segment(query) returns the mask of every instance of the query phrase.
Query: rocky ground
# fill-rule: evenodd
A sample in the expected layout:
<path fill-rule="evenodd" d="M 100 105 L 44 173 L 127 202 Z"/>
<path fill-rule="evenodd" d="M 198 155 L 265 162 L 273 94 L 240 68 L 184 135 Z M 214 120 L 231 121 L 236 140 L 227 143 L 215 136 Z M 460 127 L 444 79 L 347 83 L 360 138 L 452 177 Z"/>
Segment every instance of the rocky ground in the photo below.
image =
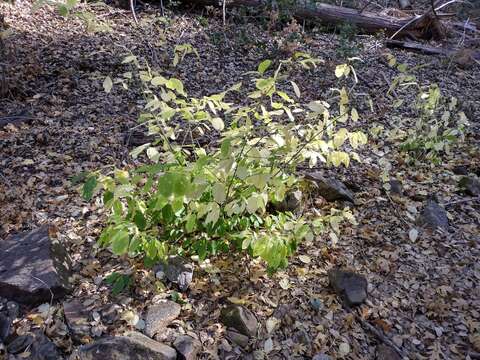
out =
<path fill-rule="evenodd" d="M 342 61 L 338 35 L 294 26 L 268 28 L 252 16 L 230 16 L 225 30 L 216 10 L 181 9 L 160 18 L 159 9 L 148 7 L 139 12 L 140 26 L 135 26 L 129 12 L 105 5 L 81 5 L 96 14 L 101 23 L 62 18 L 46 7 L 32 13 L 32 3 L 18 0 L 15 5 L 0 3 L 8 29 L 4 50 L 5 78 L 0 104 L 0 296 L 0 353 L 0 359 L 76 359 L 174 359 L 178 356 L 188 359 L 397 359 L 399 351 L 405 359 L 480 359 L 480 213 L 478 177 L 480 172 L 479 101 L 480 68 L 477 64 L 384 49 L 382 36 L 357 35 L 353 52 L 363 60 L 356 65 L 360 80 L 355 93 L 370 95 L 375 106 L 362 105 L 361 125 L 367 129 L 383 127 L 387 132 L 409 126 L 390 106 L 386 93 L 396 72 L 387 64 L 386 51 L 411 67 L 421 65 L 414 72 L 421 83 L 438 83 L 446 95 L 457 97 L 470 120 L 467 136 L 434 166 L 427 162 L 408 166 L 393 136 L 372 137 L 362 155 L 363 162 L 342 170 L 312 169 L 323 173 L 324 189 L 308 202 L 319 211 L 326 214 L 332 207 L 351 206 L 358 225 L 344 225 L 339 239 L 326 236 L 302 245 L 287 270 L 268 276 L 262 263 L 238 261 L 227 257 L 201 264 L 174 257 L 167 268 L 146 269 L 133 259 L 117 258 L 95 244 L 105 219 L 97 205 L 84 202 L 78 194 L 79 173 L 109 165 L 130 166 L 128 135 L 136 121 L 144 101 L 134 87 L 126 91 L 116 87 L 107 95 L 102 85 L 106 75 L 114 77 L 130 69 L 121 60 L 131 52 L 147 59 L 152 66 L 184 81 L 187 91 L 194 96 L 218 92 L 238 81 L 246 71 L 253 70 L 262 59 L 286 57 L 293 47 L 325 60 L 316 70 L 292 74 L 308 101 L 327 95 L 335 85 L 334 66 Z M 179 67 L 171 67 L 173 46 L 188 42 L 197 48 L 201 59 L 189 55 Z M 111 273 L 130 274 L 134 283 L 126 291 L 112 295 Z M 380 177 L 387 161 L 391 166 L 390 177 L 395 180 L 387 191 Z M 461 190 L 458 184 L 463 175 L 470 177 L 470 191 Z M 293 43 L 285 40 L 293 31 L 301 34 Z M 12 277 L 20 279 L 12 286 Z"/>

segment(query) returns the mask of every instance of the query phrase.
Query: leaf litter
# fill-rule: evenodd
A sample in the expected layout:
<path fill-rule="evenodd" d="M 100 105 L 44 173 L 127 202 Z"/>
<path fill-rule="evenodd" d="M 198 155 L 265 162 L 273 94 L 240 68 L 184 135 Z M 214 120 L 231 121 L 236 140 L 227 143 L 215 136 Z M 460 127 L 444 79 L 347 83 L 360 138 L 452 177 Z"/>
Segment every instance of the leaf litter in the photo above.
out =
<path fill-rule="evenodd" d="M 83 22 L 73 19 L 63 19 L 45 7 L 32 14 L 29 1 L 18 1 L 15 5 L 0 3 L 0 9 L 12 31 L 7 43 L 9 95 L 0 100 L 1 116 L 14 120 L 0 127 L 0 237 L 45 224 L 55 225 L 59 238 L 68 245 L 75 267 L 73 298 L 94 310 L 91 333 L 81 339 L 85 344 L 104 334 L 119 334 L 144 325 L 140 315 L 152 301 L 168 297 L 182 304 L 182 314 L 173 326 L 180 333 L 195 333 L 204 345 L 200 358 L 235 358 L 301 359 L 325 352 L 333 358 L 374 358 L 381 341 L 363 327 L 354 314 L 367 321 L 400 348 L 408 359 L 473 358 L 480 353 L 480 275 L 479 252 L 480 204 L 476 201 L 457 203 L 464 195 L 457 191 L 458 176 L 452 170 L 462 165 L 474 172 L 480 168 L 479 125 L 479 66 L 462 70 L 435 57 L 392 51 L 398 60 L 411 66 L 429 63 L 429 68 L 415 71 L 421 82 L 439 83 L 447 94 L 459 97 L 472 123 L 467 138 L 436 166 L 407 165 L 395 144 L 388 138 L 371 139 L 363 162 L 335 173 L 356 192 L 357 202 L 353 210 L 358 226 L 342 226 L 341 233 L 303 243 L 287 269 L 269 277 L 262 264 L 255 261 L 241 263 L 222 257 L 199 265 L 190 291 L 182 295 L 134 259 L 117 258 L 95 245 L 105 218 L 96 205 L 83 201 L 77 189 L 88 171 L 104 166 L 131 167 L 134 163 L 124 137 L 136 123 L 143 101 L 135 89 L 122 90 L 111 78 L 129 68 L 121 61 L 131 51 L 182 80 L 192 95 L 210 94 L 231 86 L 263 60 L 278 57 L 289 51 L 282 32 L 267 32 L 251 22 L 222 27 L 220 14 L 213 12 L 205 25 L 202 15 L 193 11 L 161 17 L 155 8 L 146 8 L 141 15 L 141 27 L 135 28 L 128 12 L 82 4 L 109 25 L 111 32 L 86 32 Z M 394 128 L 386 112 L 388 80 L 396 76 L 383 57 L 385 50 L 376 37 L 359 37 L 361 62 L 355 69 L 362 76 L 356 91 L 371 94 L 375 108 L 360 107 L 358 126 Z M 308 101 L 317 100 L 335 85 L 334 66 L 342 61 L 336 52 L 337 36 L 313 31 L 301 35 L 303 40 L 294 46 L 326 61 L 316 71 L 292 74 L 294 93 Z M 43 304 L 15 322 L 15 332 L 20 335 L 39 328 L 66 354 L 72 352 L 72 342 L 59 304 Z M 262 325 L 257 337 L 243 350 L 225 340 L 225 330 L 220 324 L 220 307 L 231 302 L 244 305 L 253 311 Z M 327 270 L 339 266 L 351 268 L 366 276 L 369 282 L 368 301 L 357 310 L 346 309 L 328 285 Z M 445 204 L 452 229 L 449 233 L 426 232 L 417 227 L 415 220 L 429 194 L 435 194 Z M 114 297 L 104 279 L 115 272 L 131 276 L 134 286 Z M 392 195 L 383 187 L 382 174 L 385 158 L 391 166 L 390 175 L 402 181 L 404 195 Z M 174 45 L 192 43 L 201 57 L 187 56 L 175 67 L 171 67 Z M 314 198 L 313 207 L 322 212 L 339 205 Z"/>

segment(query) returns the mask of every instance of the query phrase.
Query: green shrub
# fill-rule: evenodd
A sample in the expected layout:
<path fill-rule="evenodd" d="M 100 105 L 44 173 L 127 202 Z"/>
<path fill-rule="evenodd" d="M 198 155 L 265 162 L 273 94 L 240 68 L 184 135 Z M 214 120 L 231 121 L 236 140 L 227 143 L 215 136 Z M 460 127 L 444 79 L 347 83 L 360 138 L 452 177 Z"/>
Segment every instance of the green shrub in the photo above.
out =
<path fill-rule="evenodd" d="M 271 270 L 286 266 L 289 258 L 303 239 L 313 240 L 316 235 L 327 229 L 338 232 L 338 225 L 344 218 L 354 222 L 351 212 L 334 210 L 324 217 L 305 218 L 293 212 L 268 212 L 268 205 L 281 202 L 289 192 L 305 188 L 296 171 L 298 164 L 306 162 L 312 166 L 320 162 L 335 166 L 348 166 L 351 158 L 358 159 L 354 149 L 366 143 L 366 137 L 361 131 L 351 132 L 341 125 L 358 119 L 358 112 L 349 105 L 348 92 L 345 85 L 338 89 L 338 104 L 332 105 L 320 100 L 305 104 L 300 103 L 301 88 L 281 72 L 299 66 L 307 68 L 315 67 L 319 60 L 299 52 L 290 59 L 283 61 L 273 70 L 271 60 L 263 61 L 254 72 L 249 72 L 252 81 L 249 92 L 234 103 L 228 101 L 232 94 L 241 90 L 245 84 L 239 83 L 221 93 L 197 98 L 189 97 L 180 79 L 165 77 L 146 66 L 141 66 L 133 55 L 123 61 L 133 65 L 133 73 L 142 83 L 144 95 L 148 100 L 139 122 L 157 139 L 132 150 L 132 157 L 148 157 L 147 164 L 128 171 L 116 169 L 106 175 L 98 171 L 87 180 L 84 187 L 84 198 L 91 199 L 97 191 L 103 190 L 102 204 L 110 213 L 107 226 L 100 237 L 99 244 L 109 246 L 115 255 L 142 256 L 148 266 L 171 253 L 198 255 L 201 259 L 221 253 L 244 253 L 263 259 Z M 338 67 L 335 73 L 342 83 L 352 82 L 353 66 L 346 64 Z M 199 136 L 209 136 L 211 144 L 203 147 L 196 144 Z M 123 83 L 124 79 L 114 79 L 107 83 Z"/>

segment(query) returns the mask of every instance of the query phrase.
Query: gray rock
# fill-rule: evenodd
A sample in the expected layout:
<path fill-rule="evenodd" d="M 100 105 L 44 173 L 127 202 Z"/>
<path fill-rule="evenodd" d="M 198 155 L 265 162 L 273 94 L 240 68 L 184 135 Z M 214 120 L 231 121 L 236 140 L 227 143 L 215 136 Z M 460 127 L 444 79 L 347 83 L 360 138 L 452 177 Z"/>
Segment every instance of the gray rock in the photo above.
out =
<path fill-rule="evenodd" d="M 151 339 L 137 332 L 130 332 L 123 336 L 109 337 L 100 339 L 91 344 L 79 347 L 69 358 L 71 360 L 175 360 L 177 356 L 175 349 Z"/>
<path fill-rule="evenodd" d="M 221 320 L 224 325 L 228 327 L 232 328 L 236 330 L 241 334 L 253 337 L 257 334 L 257 327 L 258 323 L 256 317 L 251 311 L 244 307 L 239 305 L 231 305 L 221 310 Z"/>
<path fill-rule="evenodd" d="M 0 265 L 0 296 L 19 302 L 30 304 L 38 304 L 44 302 L 50 302 L 52 292 L 55 299 L 61 298 L 71 289 L 68 280 L 70 273 L 70 261 L 63 245 L 58 240 L 49 238 L 47 227 L 42 227 L 30 232 L 12 236 L 0 242 L 0 251 L 2 258 Z"/>
<path fill-rule="evenodd" d="M 166 276 L 169 281 L 178 285 L 179 289 L 182 291 L 186 291 L 193 279 L 193 274 L 194 268 L 193 264 L 186 259 L 179 256 L 170 256 L 165 263 L 161 263 L 154 267 L 154 273 L 163 272 Z"/>
<path fill-rule="evenodd" d="M 332 358 L 328 355 L 324 353 L 318 353 L 320 354 L 316 354 L 312 359 L 313 360 L 332 360 Z"/>
<path fill-rule="evenodd" d="M 459 183 L 459 187 L 467 194 L 471 196 L 480 196 L 480 180 L 477 178 L 473 176 L 465 176 L 460 179 Z"/>
<path fill-rule="evenodd" d="M 166 328 L 169 324 L 179 316 L 181 309 L 180 305 L 172 301 L 168 300 L 161 301 L 163 302 L 148 307 L 145 317 L 145 327 L 144 331 L 147 336 L 153 337 L 159 332 Z"/>
<path fill-rule="evenodd" d="M 416 221 L 418 225 L 429 229 L 434 230 L 438 228 L 448 231 L 449 227 L 449 223 L 446 210 L 442 207 L 433 199 L 428 199 L 425 206 L 419 215 Z"/>
<path fill-rule="evenodd" d="M 379 360 L 401 360 L 401 358 L 397 352 L 395 350 L 384 344 L 382 344 L 377 347 L 376 359 Z"/>
<path fill-rule="evenodd" d="M 311 298 L 310 301 L 309 301 L 312 308 L 317 311 L 320 311 L 324 309 L 324 305 L 321 299 L 317 298 Z"/>
<path fill-rule="evenodd" d="M 228 339 L 229 339 L 235 344 L 243 348 L 247 347 L 249 343 L 249 337 L 232 330 L 227 330 L 226 334 Z"/>
<path fill-rule="evenodd" d="M 340 181 L 336 179 L 330 179 L 326 178 L 319 172 L 305 174 L 305 178 L 311 180 L 316 184 L 318 193 L 324 198 L 328 201 L 345 200 L 354 203 L 354 194 Z"/>
<path fill-rule="evenodd" d="M 11 326 L 11 322 L 10 318 L 0 313 L 0 343 L 4 342 L 6 340 L 10 333 Z"/>
<path fill-rule="evenodd" d="M 328 275 L 330 284 L 334 289 L 337 294 L 343 298 L 348 306 L 352 306 L 361 304 L 366 300 L 368 283 L 365 277 L 354 272 L 340 269 L 333 269 L 328 272 Z"/>
<path fill-rule="evenodd" d="M 57 360 L 62 359 L 62 356 L 60 355 L 58 350 L 54 343 L 47 338 L 46 336 L 39 332 L 35 334 L 35 339 L 33 344 L 31 348 L 31 360 Z"/>
<path fill-rule="evenodd" d="M 453 168 L 452 170 L 454 174 L 459 175 L 468 175 L 469 172 L 467 166 L 463 165 L 458 165 L 454 167 Z"/>
<path fill-rule="evenodd" d="M 20 309 L 19 304 L 14 301 L 8 301 L 6 304 L 7 311 L 9 318 L 13 320 L 14 319 L 18 318 L 20 311 Z"/>
<path fill-rule="evenodd" d="M 176 338 L 172 346 L 177 350 L 178 359 L 183 360 L 196 360 L 198 354 L 202 347 L 202 345 L 199 340 L 187 335 L 183 335 Z"/>
<path fill-rule="evenodd" d="M 30 346 L 32 345 L 34 341 L 34 337 L 32 335 L 28 334 L 26 335 L 21 335 L 16 338 L 7 345 L 7 351 L 12 354 L 16 354 L 20 353 L 24 351 Z"/>
<path fill-rule="evenodd" d="M 390 192 L 393 194 L 399 195 L 403 195 L 403 187 L 401 181 L 400 181 L 396 179 L 393 179 L 389 181 L 390 188 Z"/>
<path fill-rule="evenodd" d="M 90 335 L 89 314 L 90 313 L 83 305 L 80 301 L 76 300 L 72 300 L 64 303 L 63 302 L 63 306 L 66 323 L 71 335 L 74 340 L 79 341 L 84 337 Z"/>

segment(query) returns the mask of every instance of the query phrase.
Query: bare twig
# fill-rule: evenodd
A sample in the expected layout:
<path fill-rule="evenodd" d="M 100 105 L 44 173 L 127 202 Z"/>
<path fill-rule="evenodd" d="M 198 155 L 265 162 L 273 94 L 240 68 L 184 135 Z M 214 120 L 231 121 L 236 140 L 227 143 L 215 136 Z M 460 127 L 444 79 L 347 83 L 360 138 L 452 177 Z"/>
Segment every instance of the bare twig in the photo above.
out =
<path fill-rule="evenodd" d="M 454 205 L 456 205 L 464 203 L 480 201 L 480 196 L 476 196 L 478 197 L 475 197 L 464 199 L 448 202 L 443 204 L 444 207 L 448 207 Z"/>
<path fill-rule="evenodd" d="M 402 357 L 404 356 L 403 351 L 394 343 L 379 330 L 367 321 L 362 318 L 358 314 L 354 313 L 356 319 L 362 326 L 365 329 L 369 331 L 374 335 L 382 342 L 390 347 L 394 350 Z"/>
<path fill-rule="evenodd" d="M 137 26 L 139 24 L 138 20 L 136 16 L 134 5 L 134 1 L 136 0 L 129 0 L 130 6 L 131 11 L 135 22 Z"/>

